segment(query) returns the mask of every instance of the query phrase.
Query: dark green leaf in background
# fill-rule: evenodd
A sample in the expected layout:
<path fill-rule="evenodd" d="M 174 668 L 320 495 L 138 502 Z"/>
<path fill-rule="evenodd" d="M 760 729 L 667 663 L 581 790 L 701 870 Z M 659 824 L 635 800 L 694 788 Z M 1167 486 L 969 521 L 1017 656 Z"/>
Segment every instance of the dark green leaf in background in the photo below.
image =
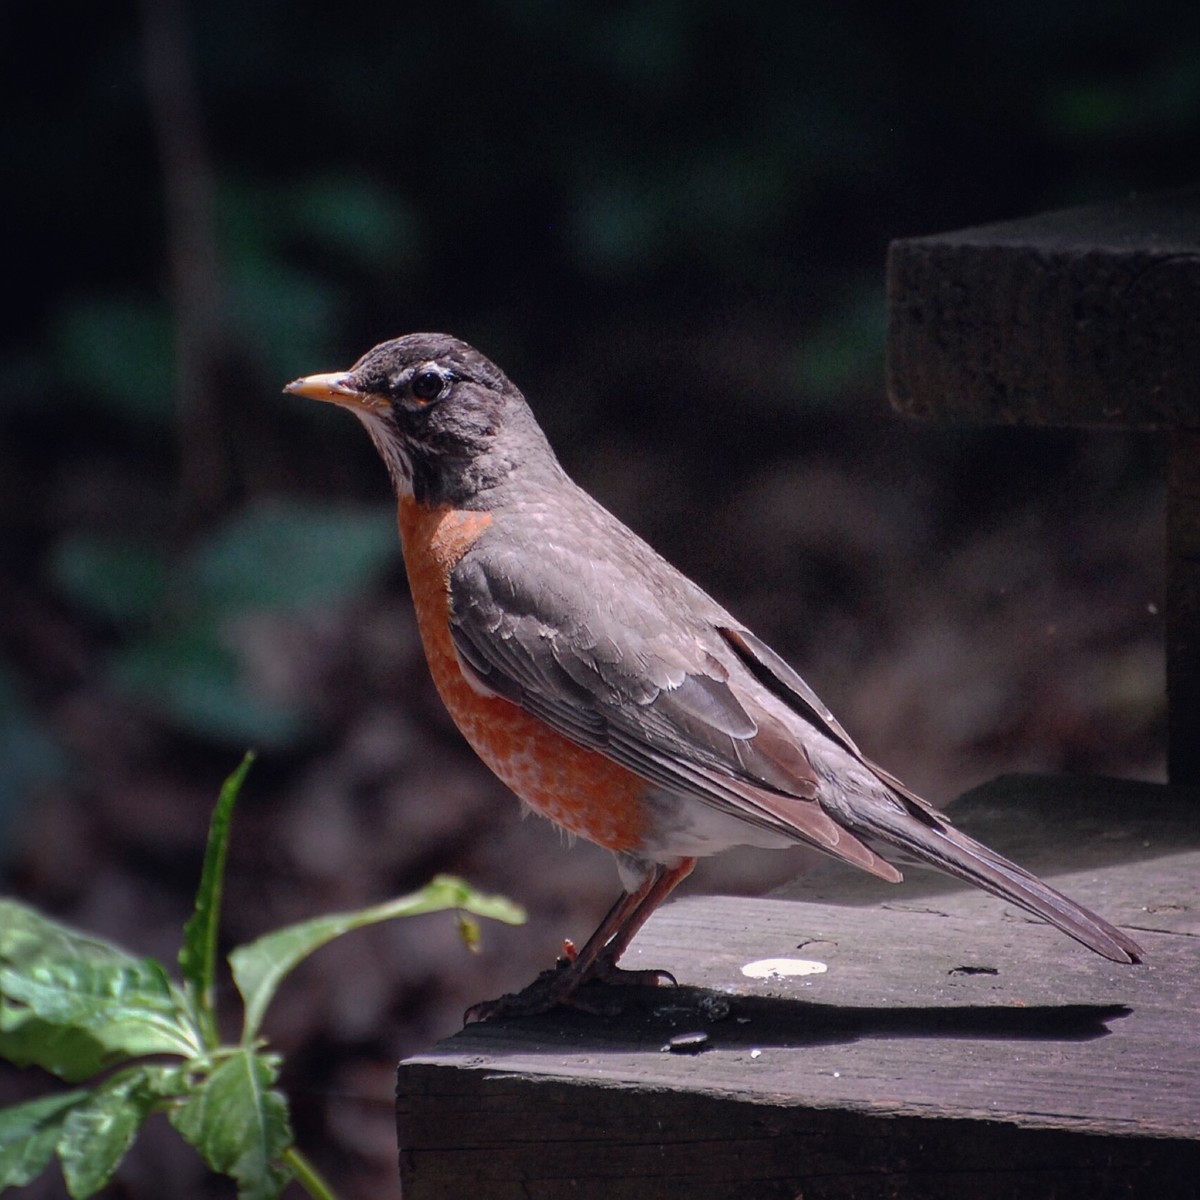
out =
<path fill-rule="evenodd" d="M 171 418 L 173 401 L 172 372 L 173 351 L 171 322 L 165 306 L 148 298 L 108 297 L 75 301 L 61 312 L 57 333 L 57 355 L 60 367 L 73 388 L 72 399 L 101 406 L 117 416 L 132 422 L 166 422 Z"/>
<path fill-rule="evenodd" d="M 188 569 L 195 599 L 213 610 L 228 613 L 249 609 L 295 610 L 340 601 L 359 592 L 396 560 L 397 548 L 394 513 L 390 506 L 370 509 L 340 509 L 325 505 L 263 500 L 239 512 L 197 551 Z"/>
<path fill-rule="evenodd" d="M 303 714 L 252 692 L 236 657 L 224 643 L 208 617 L 203 616 L 132 643 L 117 656 L 111 675 L 116 686 L 150 704 L 162 715 L 195 733 L 235 747 L 250 744 L 265 747 L 286 746 L 304 730 Z"/>
<path fill-rule="evenodd" d="M 53 547 L 49 565 L 52 580 L 64 593 L 91 611 L 121 625 L 147 623 L 160 605 L 166 589 L 167 569 L 163 556 L 156 548 L 135 541 L 101 538 L 85 534 L 73 534 L 63 539 Z"/>
<path fill-rule="evenodd" d="M 0 872 L 4 864 L 4 852 L 12 844 L 11 833 L 36 787 L 61 775 L 66 770 L 67 756 L 37 714 L 23 699 L 12 674 L 0 663 Z"/>
<path fill-rule="evenodd" d="M 291 265 L 277 257 L 233 259 L 226 272 L 224 314 L 229 326 L 231 337 L 253 354 L 264 377 L 274 377 L 286 382 L 294 369 L 297 347 L 309 354 L 318 353 L 327 345 L 329 329 L 334 326 L 337 292 L 331 284 Z"/>
<path fill-rule="evenodd" d="M 325 176 L 302 182 L 290 195 L 290 222 L 293 230 L 327 246 L 330 251 L 351 261 L 358 267 L 372 272 L 399 267 L 417 257 L 423 244 L 418 214 L 398 193 L 366 180 L 334 176 Z"/>
<path fill-rule="evenodd" d="M 858 389 L 869 394 L 882 387 L 886 325 L 886 311 L 882 292 L 872 279 L 845 288 L 841 301 L 828 317 L 801 342 L 795 357 L 796 384 L 815 400 L 826 404 L 841 399 L 849 391 Z"/>

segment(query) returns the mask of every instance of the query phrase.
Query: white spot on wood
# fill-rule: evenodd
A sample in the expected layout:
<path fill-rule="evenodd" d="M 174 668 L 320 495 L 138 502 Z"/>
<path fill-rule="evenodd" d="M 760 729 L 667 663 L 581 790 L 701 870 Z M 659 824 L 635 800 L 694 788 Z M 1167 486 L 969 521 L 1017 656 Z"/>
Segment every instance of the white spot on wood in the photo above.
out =
<path fill-rule="evenodd" d="M 762 979 L 804 976 L 825 973 L 828 969 L 825 963 L 814 960 L 783 958 L 769 958 L 746 963 L 741 969 L 743 975 L 752 978 Z"/>

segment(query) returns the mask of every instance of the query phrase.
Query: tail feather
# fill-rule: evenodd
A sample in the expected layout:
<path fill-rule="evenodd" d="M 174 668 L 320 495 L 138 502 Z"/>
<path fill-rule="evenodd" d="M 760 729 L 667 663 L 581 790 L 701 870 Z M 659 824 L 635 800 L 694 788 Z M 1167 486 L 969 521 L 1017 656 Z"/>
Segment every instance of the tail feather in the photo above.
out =
<path fill-rule="evenodd" d="M 1119 963 L 1137 963 L 1143 961 L 1143 951 L 1131 937 L 1037 877 L 954 827 L 949 820 L 906 791 L 889 804 L 882 796 L 846 797 L 846 810 L 838 813 L 863 838 L 881 840 L 944 872 L 956 876 L 1043 919 L 1103 957 Z"/>

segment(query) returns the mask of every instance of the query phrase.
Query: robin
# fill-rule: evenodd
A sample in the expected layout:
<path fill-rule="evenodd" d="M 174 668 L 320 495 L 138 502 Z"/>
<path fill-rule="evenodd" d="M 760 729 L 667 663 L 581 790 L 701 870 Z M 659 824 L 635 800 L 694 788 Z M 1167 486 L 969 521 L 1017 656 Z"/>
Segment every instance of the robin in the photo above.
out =
<path fill-rule="evenodd" d="M 285 391 L 347 407 L 360 419 L 386 464 L 398 501 L 399 532 L 419 630 L 435 685 L 456 724 L 483 761 L 526 805 L 571 832 L 613 851 L 624 892 L 580 951 L 569 954 L 522 993 L 478 1006 L 467 1017 L 538 1011 L 572 1000 L 585 981 L 669 981 L 666 972 L 621 972 L 616 963 L 642 924 L 703 857 L 736 845 L 775 848 L 803 843 L 892 883 L 903 876 L 879 851 L 887 847 L 968 881 L 1046 920 L 1102 956 L 1120 963 L 1139 963 L 1143 952 L 1128 935 L 974 839 L 864 755 L 807 683 L 773 650 L 574 483 L 563 470 L 519 389 L 483 354 L 446 334 L 413 334 L 377 345 L 346 372 L 306 376 Z"/>

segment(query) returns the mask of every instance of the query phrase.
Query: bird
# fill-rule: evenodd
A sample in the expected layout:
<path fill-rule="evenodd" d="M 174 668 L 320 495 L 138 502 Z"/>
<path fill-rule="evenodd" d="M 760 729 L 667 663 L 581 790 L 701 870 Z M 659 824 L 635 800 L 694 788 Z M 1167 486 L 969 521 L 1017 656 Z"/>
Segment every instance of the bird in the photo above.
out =
<path fill-rule="evenodd" d="M 1138 963 L 1144 952 L 1129 935 L 958 829 L 949 818 L 867 757 L 803 678 L 782 657 L 574 482 L 564 470 L 520 389 L 480 351 L 447 334 L 414 333 L 376 344 L 346 371 L 306 375 L 287 385 L 285 392 L 343 406 L 361 421 L 386 466 L 396 496 L 401 547 L 421 640 L 436 690 L 468 744 L 525 805 L 569 832 L 608 848 L 614 855 L 623 892 L 581 949 L 565 941 L 563 957 L 522 991 L 474 1006 L 466 1020 L 539 1012 L 564 1004 L 588 1005 L 580 989 L 591 982 L 673 983 L 671 972 L 622 970 L 617 962 L 645 921 L 704 857 L 734 846 L 773 848 L 806 845 L 893 884 L 903 880 L 896 862 L 921 862 L 971 883 L 1046 921 L 1095 952 L 1117 963 Z"/>

